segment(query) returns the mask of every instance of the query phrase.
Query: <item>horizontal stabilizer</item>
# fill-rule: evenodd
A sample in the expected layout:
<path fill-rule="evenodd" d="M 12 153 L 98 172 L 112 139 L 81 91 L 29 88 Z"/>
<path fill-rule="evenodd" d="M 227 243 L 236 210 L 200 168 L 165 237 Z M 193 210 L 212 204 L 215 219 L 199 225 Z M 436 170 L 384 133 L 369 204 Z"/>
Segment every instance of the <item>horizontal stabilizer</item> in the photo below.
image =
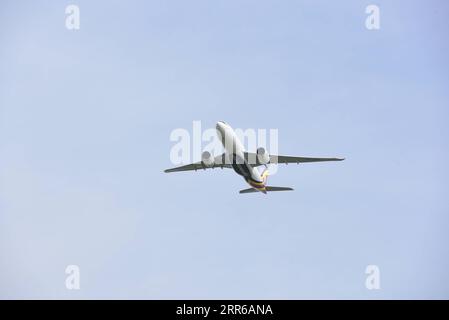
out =
<path fill-rule="evenodd" d="M 293 189 L 294 188 L 286 187 L 279 187 L 271 186 L 267 186 L 266 189 L 266 191 L 270 192 L 275 191 L 292 191 Z"/>
<path fill-rule="evenodd" d="M 243 194 L 244 193 L 249 193 L 258 192 L 258 190 L 253 188 L 248 188 L 250 189 L 244 189 L 239 191 L 239 193 Z"/>
<path fill-rule="evenodd" d="M 287 187 L 280 187 L 270 186 L 266 186 L 266 188 L 265 188 L 267 192 L 280 191 L 289 191 L 293 190 L 293 188 Z M 240 190 L 239 193 L 250 193 L 259 192 L 257 189 L 253 188 L 249 188 L 249 189 Z"/>

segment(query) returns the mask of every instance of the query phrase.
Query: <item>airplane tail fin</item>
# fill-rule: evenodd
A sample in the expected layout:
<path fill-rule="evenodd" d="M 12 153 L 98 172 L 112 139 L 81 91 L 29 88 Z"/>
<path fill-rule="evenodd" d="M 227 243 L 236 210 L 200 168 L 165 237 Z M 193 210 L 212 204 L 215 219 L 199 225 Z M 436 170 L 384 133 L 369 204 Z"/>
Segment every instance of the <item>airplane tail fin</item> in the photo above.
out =
<path fill-rule="evenodd" d="M 267 182 L 267 179 L 269 175 L 269 171 L 268 168 L 264 168 L 266 169 L 262 172 L 261 176 L 264 184 L 268 183 Z"/>
<path fill-rule="evenodd" d="M 294 188 L 286 187 L 267 186 L 266 186 L 265 190 L 268 192 L 281 191 L 290 191 Z M 249 188 L 249 189 L 240 190 L 239 193 L 243 194 L 244 193 L 250 193 L 259 192 L 257 189 L 253 188 Z"/>

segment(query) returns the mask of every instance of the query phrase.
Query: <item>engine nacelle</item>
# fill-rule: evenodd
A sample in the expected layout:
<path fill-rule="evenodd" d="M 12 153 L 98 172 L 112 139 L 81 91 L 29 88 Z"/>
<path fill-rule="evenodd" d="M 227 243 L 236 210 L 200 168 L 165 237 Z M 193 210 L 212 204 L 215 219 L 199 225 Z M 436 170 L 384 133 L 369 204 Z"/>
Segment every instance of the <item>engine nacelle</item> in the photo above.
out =
<path fill-rule="evenodd" d="M 202 154 L 202 162 L 204 166 L 208 167 L 212 167 L 214 164 L 214 158 L 211 154 L 210 152 L 206 151 L 205 150 Z"/>
<path fill-rule="evenodd" d="M 270 160 L 270 158 L 269 154 L 266 150 L 265 148 L 261 147 L 257 149 L 257 159 L 260 164 L 268 164 Z"/>

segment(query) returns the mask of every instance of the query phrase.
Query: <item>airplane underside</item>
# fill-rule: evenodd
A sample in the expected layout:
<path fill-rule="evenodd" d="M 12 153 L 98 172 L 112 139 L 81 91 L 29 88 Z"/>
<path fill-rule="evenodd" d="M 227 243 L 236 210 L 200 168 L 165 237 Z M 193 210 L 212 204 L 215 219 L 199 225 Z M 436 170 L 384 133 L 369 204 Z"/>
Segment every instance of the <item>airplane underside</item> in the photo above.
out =
<path fill-rule="evenodd" d="M 239 193 L 252 193 L 261 192 L 265 194 L 268 192 L 281 191 L 290 191 L 294 188 L 286 187 L 267 186 L 266 183 L 268 175 L 269 174 L 267 169 L 262 173 L 261 177 L 261 181 L 254 180 L 251 174 L 250 170 L 251 166 L 243 159 L 237 159 L 236 155 L 232 155 L 233 160 L 232 167 L 237 174 L 241 175 L 244 179 L 252 188 L 244 189 L 239 191 Z"/>

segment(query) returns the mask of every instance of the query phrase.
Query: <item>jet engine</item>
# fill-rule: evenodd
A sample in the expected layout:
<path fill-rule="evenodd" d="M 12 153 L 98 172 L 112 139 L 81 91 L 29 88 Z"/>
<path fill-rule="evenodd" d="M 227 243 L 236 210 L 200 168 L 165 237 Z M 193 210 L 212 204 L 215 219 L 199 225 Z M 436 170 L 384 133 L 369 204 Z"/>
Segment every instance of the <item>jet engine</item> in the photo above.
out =
<path fill-rule="evenodd" d="M 214 164 L 214 158 L 211 154 L 210 152 L 206 151 L 205 150 L 202 154 L 202 162 L 205 167 L 212 167 Z"/>
<path fill-rule="evenodd" d="M 265 148 L 261 147 L 257 149 L 257 159 L 260 164 L 268 164 L 270 160 L 270 158 L 269 154 L 266 150 Z"/>

